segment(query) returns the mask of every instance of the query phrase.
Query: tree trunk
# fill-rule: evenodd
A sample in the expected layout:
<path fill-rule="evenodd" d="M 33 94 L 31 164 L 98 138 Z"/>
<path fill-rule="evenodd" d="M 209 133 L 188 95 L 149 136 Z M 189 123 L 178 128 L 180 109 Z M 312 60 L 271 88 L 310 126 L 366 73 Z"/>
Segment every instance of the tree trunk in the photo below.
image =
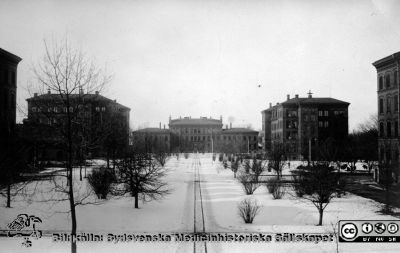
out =
<path fill-rule="evenodd" d="M 11 207 L 11 184 L 7 184 L 7 203 L 6 207 L 9 208 Z"/>
<path fill-rule="evenodd" d="M 322 225 L 323 215 L 323 209 L 321 208 L 319 208 L 319 221 L 318 225 L 321 226 Z"/>
<path fill-rule="evenodd" d="M 134 197 L 135 199 L 135 208 L 139 208 L 138 203 L 138 193 L 136 192 Z"/>

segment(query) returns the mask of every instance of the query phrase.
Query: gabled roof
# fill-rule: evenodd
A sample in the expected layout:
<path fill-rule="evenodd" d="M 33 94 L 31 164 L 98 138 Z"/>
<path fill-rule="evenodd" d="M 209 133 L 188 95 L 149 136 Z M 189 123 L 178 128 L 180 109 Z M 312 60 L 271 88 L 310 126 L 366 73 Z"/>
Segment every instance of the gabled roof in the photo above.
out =
<path fill-rule="evenodd" d="M 170 121 L 169 125 L 171 126 L 182 125 L 215 125 L 222 126 L 222 124 L 221 120 L 206 118 L 190 118 L 184 117 L 186 118 L 179 119 L 175 119 Z"/>
<path fill-rule="evenodd" d="M 0 58 L 5 59 L 14 63 L 17 64 L 23 59 L 19 57 L 1 48 L 0 49 Z"/>
<path fill-rule="evenodd" d="M 229 129 L 222 129 L 222 133 L 224 134 L 235 133 L 251 133 L 258 134 L 258 131 L 252 130 L 253 129 L 243 128 L 231 128 Z"/>
<path fill-rule="evenodd" d="M 82 99 L 86 101 L 100 101 L 105 102 L 112 103 L 121 108 L 130 110 L 130 108 L 118 103 L 114 100 L 105 97 L 99 94 L 71 94 L 69 95 L 72 100 L 77 99 Z M 36 100 L 37 101 L 56 100 L 60 99 L 61 101 L 61 95 L 59 94 L 45 93 L 47 94 L 43 94 L 39 95 L 26 99 L 28 102 Z"/>

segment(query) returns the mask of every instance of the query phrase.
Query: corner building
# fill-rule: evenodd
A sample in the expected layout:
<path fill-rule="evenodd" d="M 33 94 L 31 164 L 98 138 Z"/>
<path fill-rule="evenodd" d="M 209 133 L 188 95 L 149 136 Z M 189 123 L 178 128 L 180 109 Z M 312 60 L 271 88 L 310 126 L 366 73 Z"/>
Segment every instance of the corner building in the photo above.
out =
<path fill-rule="evenodd" d="M 285 102 L 277 103 L 274 107 L 270 102 L 270 107 L 262 112 L 262 128 L 264 133 L 263 144 L 264 151 L 268 152 L 274 144 L 281 143 L 286 148 L 287 159 L 305 159 L 309 157 L 311 148 L 311 155 L 316 154 L 319 143 L 322 143 L 329 138 L 336 140 L 342 140 L 346 138 L 348 134 L 348 109 L 349 103 L 329 97 L 313 97 L 310 91 L 307 97 L 299 97 L 297 94 L 293 99 L 288 94 Z M 312 159 L 316 158 L 312 155 Z"/>

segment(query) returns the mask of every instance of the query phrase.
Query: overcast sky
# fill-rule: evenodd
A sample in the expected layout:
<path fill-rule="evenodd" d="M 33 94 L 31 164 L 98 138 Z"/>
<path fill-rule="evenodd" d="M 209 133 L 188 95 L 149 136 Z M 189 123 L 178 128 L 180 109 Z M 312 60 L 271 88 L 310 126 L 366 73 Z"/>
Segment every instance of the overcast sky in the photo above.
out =
<path fill-rule="evenodd" d="M 349 113 L 350 130 L 377 111 L 376 84 L 376 71 L 370 63 L 400 50 L 400 1 L 348 1 L 252 1 L 214 0 L 150 1 L 99 1 L 36 1 L 0 0 L 0 47 L 23 58 L 18 70 L 18 104 L 26 107 L 27 83 L 34 80 L 31 67 L 43 53 L 43 38 L 63 38 L 66 34 L 69 39 L 95 59 L 98 65 L 107 67 L 114 77 L 105 95 L 131 108 L 131 128 L 142 126 L 158 126 L 158 122 L 168 124 L 169 114 L 174 118 L 181 116 L 211 116 L 218 119 L 222 114 L 225 125 L 230 121 L 237 126 L 251 124 L 256 130 L 261 128 L 261 111 L 270 104 L 284 101 L 287 94 L 305 96 L 309 89 L 318 97 L 331 97 L 350 102 Z"/>

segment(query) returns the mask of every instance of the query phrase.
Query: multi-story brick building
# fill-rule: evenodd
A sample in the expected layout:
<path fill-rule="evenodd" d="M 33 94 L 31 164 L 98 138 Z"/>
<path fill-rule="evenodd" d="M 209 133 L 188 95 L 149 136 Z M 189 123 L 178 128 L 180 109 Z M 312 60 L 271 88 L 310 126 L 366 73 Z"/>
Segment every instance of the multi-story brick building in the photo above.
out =
<path fill-rule="evenodd" d="M 379 127 L 378 152 L 380 161 L 397 162 L 399 161 L 399 80 L 400 52 L 398 52 L 374 62 L 373 65 L 376 69 L 377 73 L 378 123 Z M 399 170 L 397 173 L 400 175 Z"/>
<path fill-rule="evenodd" d="M 274 106 L 270 103 L 270 108 L 262 111 L 264 138 L 264 150 L 268 152 L 275 143 L 281 143 L 285 147 L 288 158 L 293 159 L 300 159 L 309 158 L 310 154 L 314 153 L 319 144 L 324 142 L 328 138 L 332 138 L 338 140 L 346 138 L 348 134 L 348 109 L 349 103 L 332 98 L 322 97 L 313 98 L 310 91 L 307 97 L 299 97 L 297 94 L 293 99 L 287 94 L 287 100 Z"/>
<path fill-rule="evenodd" d="M 17 83 L 17 68 L 18 64 L 22 59 L 19 57 L 4 50 L 0 48 L 0 152 L 2 153 L 8 148 L 10 143 L 13 139 L 15 135 L 16 115 L 16 105 Z"/>
<path fill-rule="evenodd" d="M 73 138 L 80 143 L 79 146 L 85 148 L 87 154 L 91 156 L 116 156 L 115 152 L 122 152 L 129 144 L 129 124 L 130 108 L 122 105 L 97 93 L 93 94 L 84 93 L 81 89 L 79 93 L 70 95 L 70 108 L 65 107 L 65 101 L 61 98 L 59 94 L 53 94 L 49 91 L 45 94 L 38 95 L 36 92 L 33 97 L 27 99 L 28 105 L 28 118 L 24 120 L 24 125 L 23 130 L 25 136 L 30 136 L 30 140 L 34 148 L 34 155 L 37 159 L 50 160 L 62 160 L 65 156 L 63 150 L 64 143 L 63 138 L 67 113 L 68 109 L 73 118 L 72 126 L 74 129 Z"/>

